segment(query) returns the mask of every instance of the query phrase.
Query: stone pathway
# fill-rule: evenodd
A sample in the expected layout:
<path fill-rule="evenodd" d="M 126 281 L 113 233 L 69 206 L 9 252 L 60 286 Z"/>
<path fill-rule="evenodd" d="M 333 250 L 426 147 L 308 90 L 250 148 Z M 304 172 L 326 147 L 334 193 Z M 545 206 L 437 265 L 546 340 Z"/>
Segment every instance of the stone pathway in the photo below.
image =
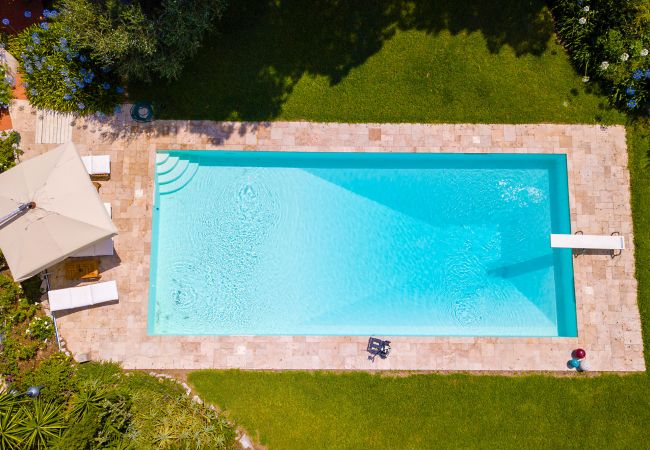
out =
<path fill-rule="evenodd" d="M 426 125 L 397 124 L 329 124 L 302 122 L 242 123 L 195 121 L 159 121 L 142 126 L 130 121 L 127 106 L 122 114 L 109 120 L 77 119 L 71 137 L 84 154 L 111 154 L 112 180 L 102 183 L 101 198 L 112 203 L 114 221 L 120 233 L 115 239 L 116 256 L 101 259 L 102 280 L 117 280 L 121 300 L 116 304 L 59 313 L 58 325 L 72 353 L 88 353 L 91 358 L 121 361 L 125 368 L 156 369 L 236 368 L 253 369 L 476 370 L 533 370 L 566 371 L 571 350 L 579 346 L 587 350 L 592 371 L 641 371 L 645 369 L 637 302 L 625 128 L 570 125 Z M 151 213 L 155 152 L 160 149 L 217 149 L 295 151 L 566 153 L 568 160 L 572 229 L 597 234 L 621 231 L 629 248 L 615 260 L 604 254 L 584 255 L 574 259 L 579 338 L 389 337 L 394 351 L 388 359 L 369 363 L 365 349 L 368 337 L 322 336 L 147 336 L 147 323 Z M 34 157 L 56 145 L 35 143 L 35 112 L 22 100 L 12 106 L 12 120 L 23 137 L 24 158 Z M 51 269 L 53 288 L 67 287 L 60 266 Z"/>

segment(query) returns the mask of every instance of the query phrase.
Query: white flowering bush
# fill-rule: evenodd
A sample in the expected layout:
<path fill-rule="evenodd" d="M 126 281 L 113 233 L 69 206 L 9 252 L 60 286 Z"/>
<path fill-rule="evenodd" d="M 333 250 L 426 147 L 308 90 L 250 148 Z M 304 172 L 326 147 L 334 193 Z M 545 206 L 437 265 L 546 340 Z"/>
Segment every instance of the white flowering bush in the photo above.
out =
<path fill-rule="evenodd" d="M 26 330 L 25 334 L 31 338 L 31 339 L 39 341 L 44 341 L 52 337 L 54 333 L 54 328 L 52 319 L 48 317 L 37 317 L 39 316 L 33 318 Z"/>
<path fill-rule="evenodd" d="M 94 113 L 109 114 L 121 103 L 125 92 L 118 79 L 109 67 L 103 67 L 95 63 L 86 52 L 81 51 L 70 43 L 70 38 L 61 25 L 54 22 L 41 22 L 25 29 L 11 41 L 10 48 L 13 54 L 17 56 L 26 94 L 31 104 L 39 108 L 85 115 Z"/>
<path fill-rule="evenodd" d="M 557 24 L 557 30 L 574 63 L 583 75 L 583 81 L 596 80 L 604 87 L 614 104 L 637 115 L 650 115 L 650 59 L 649 55 L 650 41 L 650 3 L 646 0 L 552 0 L 553 11 Z"/>

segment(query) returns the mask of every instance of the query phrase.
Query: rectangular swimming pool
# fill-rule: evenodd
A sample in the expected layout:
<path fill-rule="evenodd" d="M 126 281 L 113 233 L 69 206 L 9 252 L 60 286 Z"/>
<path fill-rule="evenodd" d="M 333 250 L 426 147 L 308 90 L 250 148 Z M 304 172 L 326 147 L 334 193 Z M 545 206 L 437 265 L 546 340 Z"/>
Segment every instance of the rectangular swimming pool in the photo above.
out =
<path fill-rule="evenodd" d="M 571 233 L 565 155 L 499 154 L 414 154 L 170 151 L 157 154 L 150 280 L 149 333 L 157 335 L 360 335 L 481 336 L 577 336 L 571 250 L 550 248 L 550 233 Z"/>

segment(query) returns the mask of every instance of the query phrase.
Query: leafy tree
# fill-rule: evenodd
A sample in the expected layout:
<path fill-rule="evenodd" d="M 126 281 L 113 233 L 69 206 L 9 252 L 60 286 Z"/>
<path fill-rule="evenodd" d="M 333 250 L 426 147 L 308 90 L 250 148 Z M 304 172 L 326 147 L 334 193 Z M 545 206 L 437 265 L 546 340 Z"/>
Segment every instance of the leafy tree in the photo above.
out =
<path fill-rule="evenodd" d="M 194 55 L 200 46 L 202 37 L 213 25 L 215 18 L 219 17 L 225 6 L 225 0 L 162 0 L 154 2 L 144 0 L 126 2 L 119 0 L 61 0 L 58 4 L 61 13 L 57 19 L 70 33 L 75 44 L 89 52 L 92 58 L 104 65 L 114 67 L 119 75 L 125 78 L 132 78 L 148 81 L 153 76 L 171 80 L 177 78 L 187 60 Z"/>
<path fill-rule="evenodd" d="M 87 50 L 93 59 L 106 66 L 113 67 L 121 76 L 140 78 L 147 75 L 150 62 L 156 58 L 157 45 L 154 24 L 144 13 L 139 3 L 116 0 L 95 1 L 91 0 L 62 0 L 59 4 L 61 13 L 56 20 L 65 28 L 71 31 L 71 40 L 79 47 Z"/>

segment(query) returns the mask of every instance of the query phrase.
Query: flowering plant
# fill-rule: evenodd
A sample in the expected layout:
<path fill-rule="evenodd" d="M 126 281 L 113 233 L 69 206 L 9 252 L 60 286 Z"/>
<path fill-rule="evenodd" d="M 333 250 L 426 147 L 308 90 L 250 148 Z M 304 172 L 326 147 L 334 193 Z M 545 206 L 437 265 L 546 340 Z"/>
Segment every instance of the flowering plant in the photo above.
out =
<path fill-rule="evenodd" d="M 29 336 L 32 340 L 44 341 L 52 336 L 54 332 L 53 321 L 48 317 L 35 317 L 29 324 L 26 330 L 25 334 Z"/>
<path fill-rule="evenodd" d="M 4 66 L 2 65 L 3 61 L 0 60 L 0 109 L 8 108 L 12 95 L 12 85 L 14 82 L 13 77 L 9 76 Z"/>
<path fill-rule="evenodd" d="M 117 78 L 108 67 L 102 67 L 97 64 L 84 52 L 73 46 L 63 28 L 57 23 L 42 22 L 28 27 L 13 40 L 10 45 L 13 54 L 18 55 L 19 69 L 23 78 L 23 86 L 30 103 L 36 107 L 81 115 L 88 115 L 96 112 L 105 113 L 112 113 L 115 107 L 121 102 L 125 89 L 119 85 Z"/>
<path fill-rule="evenodd" d="M 23 153 L 19 148 L 20 138 L 20 134 L 14 131 L 10 132 L 2 131 L 0 134 L 0 173 L 1 173 L 15 166 L 15 158 Z"/>
<path fill-rule="evenodd" d="M 650 46 L 650 4 L 644 0 L 553 0 L 553 11 L 557 24 L 558 33 L 569 53 L 573 62 L 588 80 L 597 80 L 605 88 L 614 104 L 636 114 L 650 114 L 650 59 L 648 55 Z"/>

